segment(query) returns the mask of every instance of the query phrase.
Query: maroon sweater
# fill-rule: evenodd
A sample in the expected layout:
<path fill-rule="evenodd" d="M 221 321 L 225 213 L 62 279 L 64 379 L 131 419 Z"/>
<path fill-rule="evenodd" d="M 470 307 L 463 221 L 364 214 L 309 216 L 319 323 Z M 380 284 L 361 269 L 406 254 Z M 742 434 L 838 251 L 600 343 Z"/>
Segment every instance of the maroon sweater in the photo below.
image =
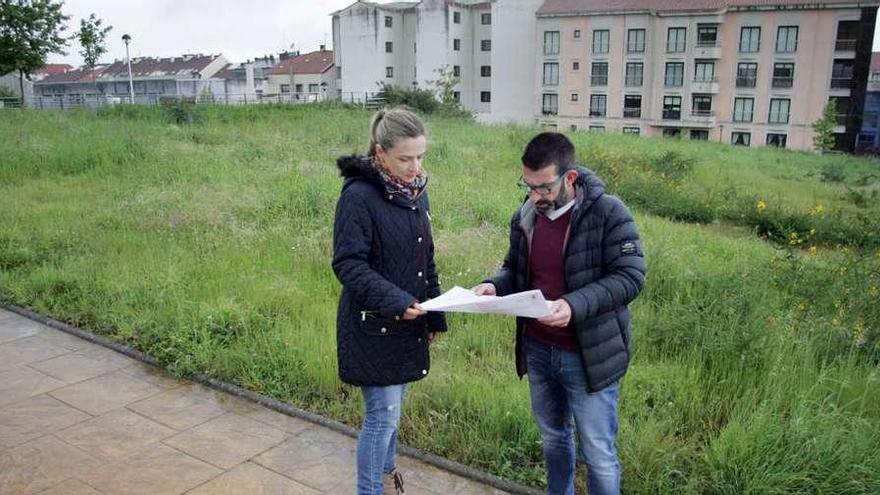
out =
<path fill-rule="evenodd" d="M 529 257 L 529 277 L 531 288 L 540 289 L 547 301 L 557 300 L 566 292 L 563 263 L 565 238 L 571 218 L 572 209 L 553 221 L 538 213 L 536 218 Z M 533 318 L 526 321 L 526 335 L 548 345 L 570 351 L 579 351 L 579 346 L 572 326 L 562 327 L 551 327 L 540 323 Z"/>

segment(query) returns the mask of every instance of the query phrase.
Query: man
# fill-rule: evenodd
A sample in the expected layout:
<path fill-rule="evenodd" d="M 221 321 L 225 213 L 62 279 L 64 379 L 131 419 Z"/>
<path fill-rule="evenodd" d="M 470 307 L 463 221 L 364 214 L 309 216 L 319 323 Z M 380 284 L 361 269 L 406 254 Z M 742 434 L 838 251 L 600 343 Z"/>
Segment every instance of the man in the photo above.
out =
<path fill-rule="evenodd" d="M 627 305 L 636 298 L 644 284 L 646 268 L 639 235 L 630 212 L 619 198 L 604 193 L 605 185 L 596 174 L 585 168 L 574 166 L 575 152 L 572 142 L 560 133 L 541 133 L 529 142 L 522 157 L 522 175 L 519 184 L 528 197 L 511 221 L 510 247 L 502 267 L 496 275 L 473 289 L 478 295 L 502 295 L 538 288 L 551 303 L 552 315 L 539 319 L 517 318 L 516 361 L 519 377 L 528 372 L 533 415 L 542 435 L 549 494 L 574 495 L 575 453 L 574 420 L 580 452 L 587 465 L 587 484 L 590 495 L 615 494 L 620 492 L 620 468 L 616 451 L 618 380 L 625 374 L 631 354 L 630 312 Z"/>

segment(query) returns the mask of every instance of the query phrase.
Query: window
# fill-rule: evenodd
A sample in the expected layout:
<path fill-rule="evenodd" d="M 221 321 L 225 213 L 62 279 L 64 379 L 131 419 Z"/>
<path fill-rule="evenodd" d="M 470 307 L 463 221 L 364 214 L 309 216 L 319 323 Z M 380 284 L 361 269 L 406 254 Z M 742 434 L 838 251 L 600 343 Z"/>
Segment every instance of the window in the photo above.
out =
<path fill-rule="evenodd" d="M 560 35 L 558 31 L 544 31 L 544 55 L 558 55 L 560 50 Z"/>
<path fill-rule="evenodd" d="M 752 122 L 753 116 L 754 98 L 735 98 L 733 121 L 738 122 Z"/>
<path fill-rule="evenodd" d="M 714 69 L 715 65 L 713 61 L 700 60 L 696 60 L 694 81 L 697 82 L 709 83 L 715 81 Z"/>
<path fill-rule="evenodd" d="M 319 86 L 318 84 L 309 84 L 308 90 L 309 88 L 309 93 L 318 93 L 319 89 L 318 90 Z"/>
<path fill-rule="evenodd" d="M 641 103 L 642 99 L 641 95 L 625 95 L 624 100 L 624 105 L 623 114 L 624 118 L 641 118 Z"/>
<path fill-rule="evenodd" d="M 758 52 L 760 49 L 760 43 L 761 27 L 742 27 L 741 32 L 739 48 L 739 52 L 750 53 Z"/>
<path fill-rule="evenodd" d="M 667 36 L 667 44 L 666 51 L 672 53 L 679 53 L 685 51 L 686 35 L 686 28 L 682 27 L 676 27 L 674 28 L 669 28 Z"/>
<path fill-rule="evenodd" d="M 581 30 L 579 29 L 575 29 L 573 32 L 573 38 L 576 39 L 580 39 L 581 37 Z"/>
<path fill-rule="evenodd" d="M 775 147 L 784 148 L 786 147 L 787 138 L 787 134 L 769 133 L 766 136 L 766 142 L 767 146 L 771 146 Z"/>
<path fill-rule="evenodd" d="M 593 36 L 592 53 L 597 54 L 606 54 L 609 52 L 610 34 L 610 30 L 593 30 Z"/>
<path fill-rule="evenodd" d="M 301 84 L 295 84 L 295 93 L 303 93 L 303 85 Z"/>
<path fill-rule="evenodd" d="M 481 77 L 491 77 L 491 66 L 485 65 L 487 66 L 481 66 Z"/>
<path fill-rule="evenodd" d="M 591 82 L 591 86 L 606 86 L 608 82 L 608 62 L 592 62 Z"/>
<path fill-rule="evenodd" d="M 558 63 L 544 63 L 543 82 L 544 85 L 558 85 L 559 81 L 559 68 Z"/>
<path fill-rule="evenodd" d="M 681 96 L 665 96 L 663 102 L 663 119 L 670 120 L 680 120 L 681 116 Z"/>
<path fill-rule="evenodd" d="M 460 51 L 461 45 L 461 40 L 459 39 L 453 39 L 453 50 L 456 51 Z"/>
<path fill-rule="evenodd" d="M 486 51 L 491 51 L 491 39 L 487 39 L 489 40 L 481 40 L 481 51 L 488 52 Z"/>
<path fill-rule="evenodd" d="M 750 146 L 751 133 L 747 132 L 732 132 L 731 139 L 732 144 L 735 145 L 746 146 L 746 147 Z"/>
<path fill-rule="evenodd" d="M 853 106 L 852 97 L 829 97 L 829 101 L 834 101 L 837 114 L 837 125 L 842 126 L 848 125 L 849 116 Z"/>
<path fill-rule="evenodd" d="M 794 63 L 776 63 L 774 66 L 772 88 L 792 88 L 793 84 L 794 67 Z"/>
<path fill-rule="evenodd" d="M 573 61 L 572 64 L 572 70 L 575 71 L 579 71 L 580 67 L 580 65 L 579 61 Z"/>
<path fill-rule="evenodd" d="M 577 93 L 571 93 L 570 97 L 570 101 L 573 102 L 578 102 L 579 100 L 579 94 Z"/>
<path fill-rule="evenodd" d="M 752 88 L 756 87 L 757 71 L 757 63 L 739 63 L 737 67 L 736 87 L 741 88 Z"/>
<path fill-rule="evenodd" d="M 289 93 L 290 91 L 290 84 L 281 84 L 280 88 L 280 92 L 283 93 Z"/>
<path fill-rule="evenodd" d="M 417 53 L 417 44 L 415 41 L 413 44 L 413 53 Z"/>
<path fill-rule="evenodd" d="M 461 67 L 458 65 L 454 65 L 453 68 L 453 76 L 456 77 L 461 77 Z"/>
<path fill-rule="evenodd" d="M 481 24 L 484 25 L 491 25 L 491 13 L 482 13 L 481 16 Z"/>
<path fill-rule="evenodd" d="M 460 24 L 461 20 L 461 13 L 457 11 L 454 11 L 453 14 L 453 23 L 458 24 Z"/>
<path fill-rule="evenodd" d="M 454 91 L 453 94 L 453 98 L 456 102 L 460 102 L 460 96 L 461 96 L 459 91 Z"/>
<path fill-rule="evenodd" d="M 662 134 L 664 138 L 676 138 L 680 137 L 681 133 L 681 129 L 677 128 L 664 128 Z"/>
<path fill-rule="evenodd" d="M 695 130 L 690 130 L 690 140 L 702 140 L 707 141 L 709 137 L 709 130 Z"/>
<path fill-rule="evenodd" d="M 779 26 L 777 30 L 776 47 L 776 52 L 787 53 L 796 52 L 797 48 L 799 30 L 798 26 Z"/>
<path fill-rule="evenodd" d="M 603 117 L 606 115 L 607 105 L 607 96 L 603 94 L 599 95 L 591 95 L 590 100 L 590 117 Z"/>
<path fill-rule="evenodd" d="M 590 131 L 588 132 L 599 133 L 604 133 L 605 131 L 605 126 L 590 125 L 588 129 Z"/>
<path fill-rule="evenodd" d="M 703 117 L 712 116 L 712 95 L 696 94 L 692 95 L 692 104 L 691 115 L 699 117 Z"/>
<path fill-rule="evenodd" d="M 623 134 L 627 134 L 638 135 L 640 134 L 640 128 L 638 127 L 623 127 Z"/>
<path fill-rule="evenodd" d="M 626 66 L 625 81 L 625 85 L 629 87 L 635 87 L 642 86 L 643 82 L 643 63 L 627 63 Z"/>
<path fill-rule="evenodd" d="M 717 45 L 717 25 L 698 25 L 697 46 L 700 47 L 713 47 Z"/>
<path fill-rule="evenodd" d="M 486 103 L 492 102 L 491 101 L 491 92 L 487 91 L 481 91 L 480 96 L 481 102 Z"/>
<path fill-rule="evenodd" d="M 386 66 L 386 78 L 393 78 L 394 76 L 394 69 L 392 66 L 388 66 L 387 68 Z"/>
<path fill-rule="evenodd" d="M 645 29 L 629 29 L 627 35 L 627 53 L 641 53 L 645 51 Z"/>
<path fill-rule="evenodd" d="M 790 112 L 790 99 L 770 99 L 770 106 L 768 122 L 772 124 L 786 124 L 789 122 Z"/>
<path fill-rule="evenodd" d="M 832 71 L 831 88 L 842 89 L 850 88 L 852 82 L 854 65 L 853 64 L 853 60 L 834 60 Z"/>
<path fill-rule="evenodd" d="M 390 16 L 385 16 L 384 19 L 385 27 L 390 28 L 393 26 L 393 18 Z"/>
<path fill-rule="evenodd" d="M 385 52 L 388 53 L 392 53 L 393 51 L 393 42 L 385 42 Z"/>
<path fill-rule="evenodd" d="M 669 62 L 666 64 L 665 79 L 665 85 L 671 87 L 679 87 L 683 85 L 684 63 L 678 62 Z"/>
<path fill-rule="evenodd" d="M 558 95 L 556 94 L 544 93 L 542 99 L 542 115 L 557 115 L 558 111 Z"/>

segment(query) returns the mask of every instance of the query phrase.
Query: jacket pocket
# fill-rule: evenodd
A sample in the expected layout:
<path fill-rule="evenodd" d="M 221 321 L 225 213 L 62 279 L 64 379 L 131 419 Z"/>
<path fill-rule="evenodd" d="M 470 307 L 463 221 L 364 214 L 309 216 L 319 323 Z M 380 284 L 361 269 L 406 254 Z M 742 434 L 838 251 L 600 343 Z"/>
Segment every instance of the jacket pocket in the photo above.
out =
<path fill-rule="evenodd" d="M 375 336 L 419 336 L 426 331 L 426 320 L 423 316 L 413 320 L 408 320 L 380 317 L 373 313 L 367 312 L 361 312 L 360 327 L 362 332 L 368 335 Z"/>

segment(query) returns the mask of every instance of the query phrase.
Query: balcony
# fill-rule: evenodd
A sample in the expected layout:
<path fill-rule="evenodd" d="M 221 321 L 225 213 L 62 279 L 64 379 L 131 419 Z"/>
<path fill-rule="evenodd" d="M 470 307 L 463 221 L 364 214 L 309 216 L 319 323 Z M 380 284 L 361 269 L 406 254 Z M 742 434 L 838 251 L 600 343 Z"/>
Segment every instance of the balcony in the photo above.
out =
<path fill-rule="evenodd" d="M 630 77 L 632 78 L 626 78 L 625 81 L 625 86 L 628 87 L 641 87 L 643 84 L 643 80 L 644 79 L 640 78 Z"/>
<path fill-rule="evenodd" d="M 772 88 L 777 89 L 787 89 L 793 87 L 793 77 L 773 77 Z"/>
<path fill-rule="evenodd" d="M 853 39 L 838 39 L 835 43 L 835 52 L 855 52 L 857 43 L 857 40 Z"/>
<path fill-rule="evenodd" d="M 756 76 L 736 76 L 736 88 L 756 88 L 756 80 L 757 80 Z"/>
<path fill-rule="evenodd" d="M 718 79 L 715 77 L 707 78 L 709 77 L 700 77 L 693 80 L 691 88 L 693 92 L 698 93 L 719 93 L 719 88 Z"/>
<path fill-rule="evenodd" d="M 663 110 L 662 117 L 665 120 L 681 120 L 681 110 Z"/>
<path fill-rule="evenodd" d="M 718 41 L 710 41 L 698 41 L 695 47 L 693 54 L 694 58 L 703 59 L 718 59 L 722 58 L 722 50 Z"/>
<path fill-rule="evenodd" d="M 682 87 L 683 85 L 683 79 L 679 77 L 666 77 L 664 81 L 664 85 L 667 87 Z"/>
<path fill-rule="evenodd" d="M 607 112 L 603 109 L 591 109 L 589 112 L 589 116 L 592 117 L 605 117 Z"/>
<path fill-rule="evenodd" d="M 852 77 L 832 77 L 831 82 L 830 89 L 850 89 L 852 82 Z"/>
<path fill-rule="evenodd" d="M 695 109 L 690 112 L 689 119 L 690 122 L 697 123 L 701 125 L 713 126 L 715 123 L 715 112 L 712 110 L 707 110 Z"/>
<path fill-rule="evenodd" d="M 641 116 L 641 108 L 624 108 L 623 113 L 624 118 L 640 118 Z"/>
<path fill-rule="evenodd" d="M 838 113 L 836 116 L 836 124 L 839 126 L 846 127 L 847 123 L 849 119 L 849 115 L 845 113 Z"/>
<path fill-rule="evenodd" d="M 591 77 L 591 86 L 607 86 L 608 80 L 608 76 L 606 75 L 594 75 L 592 76 Z"/>

